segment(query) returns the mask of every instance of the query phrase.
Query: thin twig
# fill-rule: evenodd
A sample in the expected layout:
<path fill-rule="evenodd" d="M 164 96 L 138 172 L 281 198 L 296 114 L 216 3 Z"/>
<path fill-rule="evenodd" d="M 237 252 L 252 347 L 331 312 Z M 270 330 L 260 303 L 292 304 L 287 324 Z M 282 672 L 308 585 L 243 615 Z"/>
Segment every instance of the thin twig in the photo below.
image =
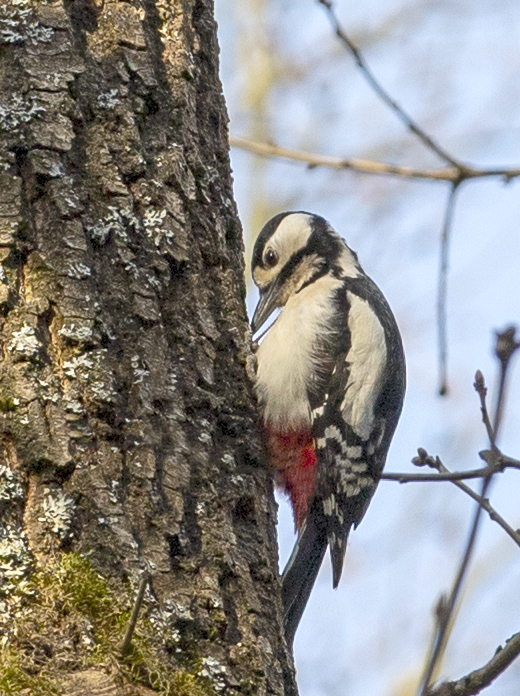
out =
<path fill-rule="evenodd" d="M 455 681 L 449 682 L 445 682 L 427 692 L 427 696 L 474 696 L 492 683 L 520 654 L 520 633 L 516 633 L 507 640 L 504 647 L 500 646 L 486 665 Z"/>
<path fill-rule="evenodd" d="M 515 543 L 520 546 L 520 533 L 509 525 L 504 519 L 491 505 L 488 499 L 476 493 L 473 489 L 466 485 L 461 481 L 453 480 L 454 484 L 477 502 L 481 508 L 487 512 L 491 520 L 499 524 Z"/>
<path fill-rule="evenodd" d="M 483 375 L 481 371 L 477 370 L 475 377 L 474 387 L 478 394 L 480 399 L 480 405 L 482 417 L 482 420 L 485 426 L 492 449 L 492 451 L 496 451 L 495 436 L 488 412 L 486 401 L 487 389 Z"/>
<path fill-rule="evenodd" d="M 441 610 L 437 612 L 437 619 L 434 639 L 421 682 L 419 690 L 420 696 L 426 696 L 434 674 L 444 652 L 449 635 L 449 630 L 463 583 L 467 574 L 475 546 L 484 507 L 482 503 L 486 498 L 493 474 L 484 478 L 479 497 L 478 505 L 475 511 L 466 546 L 448 598 L 442 604 Z M 499 386 L 495 411 L 492 428 L 486 405 L 486 388 L 482 374 L 477 372 L 475 380 L 475 388 L 479 394 L 483 419 L 488 429 L 491 448 L 495 452 L 505 394 L 506 377 L 512 356 L 519 346 L 515 339 L 515 331 L 510 327 L 505 332 L 497 333 L 496 347 L 495 352 L 500 362 L 499 381 Z M 468 487 L 461 482 L 454 482 L 460 487 Z M 472 498 L 477 494 L 471 491 Z"/>
<path fill-rule="evenodd" d="M 420 696 L 426 696 L 434 674 L 446 647 L 448 632 L 461 589 L 471 560 L 478 532 L 482 509 L 480 503 L 475 511 L 474 516 L 466 546 L 449 595 L 442 603 L 442 607 L 436 613 L 437 620 L 435 630 L 435 635 L 430 654 L 424 673 L 419 691 Z M 464 485 L 458 481 L 459 486 Z M 490 480 L 486 477 L 485 481 Z"/>
<path fill-rule="evenodd" d="M 505 455 L 499 450 L 494 451 L 490 450 L 484 450 L 479 452 L 479 456 L 490 465 L 495 466 L 498 472 L 503 470 L 506 468 L 520 468 L 520 460 Z"/>
<path fill-rule="evenodd" d="M 437 474 L 413 474 L 401 472 L 384 472 L 381 477 L 382 480 L 396 481 L 400 483 L 417 482 L 454 481 L 483 478 L 499 473 L 509 468 L 520 469 L 520 460 L 505 456 L 497 447 L 493 450 L 482 450 L 479 454 L 480 458 L 487 463 L 485 467 L 459 472 L 452 472 L 443 465 L 439 458 L 430 456 L 422 446 L 418 451 L 418 455 L 411 460 L 413 464 L 420 467 L 427 466 L 436 470 Z M 483 385 L 483 377 L 478 370 L 475 385 L 481 380 Z"/>
<path fill-rule="evenodd" d="M 280 146 L 275 144 L 255 141 L 244 137 L 232 136 L 228 139 L 230 146 L 239 148 L 263 157 L 276 157 L 302 163 L 311 168 L 323 167 L 339 170 L 350 170 L 368 174 L 383 175 L 391 175 L 409 179 L 425 179 L 437 181 L 445 181 L 453 183 L 477 178 L 500 177 L 508 181 L 520 176 L 520 168 L 497 168 L 481 169 L 467 166 L 462 172 L 456 167 L 452 166 L 432 169 L 422 169 L 405 166 L 396 165 L 384 162 L 354 158 L 345 158 L 323 155 Z"/>
<path fill-rule="evenodd" d="M 460 182 L 455 181 L 451 186 L 446 208 L 442 232 L 440 250 L 440 260 L 438 290 L 437 309 L 438 342 L 439 360 L 439 394 L 442 396 L 448 392 L 447 373 L 447 285 L 449 254 L 449 248 L 456 195 Z"/>
<path fill-rule="evenodd" d="M 144 571 L 141 579 L 136 598 L 121 649 L 121 655 L 124 656 L 128 654 L 131 644 L 132 637 L 136 627 L 139 613 L 144 597 L 146 589 L 150 580 L 150 575 L 149 571 Z"/>
<path fill-rule="evenodd" d="M 381 479 L 389 481 L 396 481 L 402 484 L 413 482 L 450 482 L 475 479 L 480 479 L 499 472 L 507 468 L 520 468 L 520 465 L 510 465 L 501 466 L 498 470 L 495 466 L 484 467 L 477 469 L 465 471 L 457 471 L 453 472 L 449 470 L 435 474 L 415 474 L 395 472 L 386 472 L 382 474 Z"/>
<path fill-rule="evenodd" d="M 490 504 L 488 499 L 482 497 L 461 481 L 464 479 L 487 478 L 508 468 L 520 469 L 520 461 L 505 456 L 498 450 L 484 450 L 478 454 L 488 465 L 485 467 L 464 472 L 453 472 L 446 468 L 439 457 L 430 456 L 424 448 L 419 448 L 417 457 L 412 458 L 412 462 L 417 466 L 427 466 L 436 470 L 437 474 L 415 474 L 393 473 L 389 472 L 382 475 L 383 480 L 399 481 L 399 483 L 420 482 L 450 481 L 477 502 L 488 514 L 491 520 L 499 524 L 515 543 L 520 546 L 520 531 L 513 529 Z"/>
<path fill-rule="evenodd" d="M 437 143 L 418 125 L 390 95 L 382 86 L 371 71 L 363 55 L 342 28 L 332 6 L 332 2 L 328 0 L 317 0 L 320 4 L 324 6 L 337 36 L 350 52 L 367 81 L 378 96 L 392 110 L 405 126 L 419 138 L 427 148 L 436 153 L 442 160 L 461 171 L 465 170 L 465 165 L 459 162 L 446 151 Z"/>
<path fill-rule="evenodd" d="M 501 364 L 502 368 L 500 375 L 499 386 L 497 396 L 495 409 L 494 426 L 495 437 L 498 430 L 501 424 L 505 399 L 506 379 L 511 362 L 511 358 L 516 350 L 520 347 L 520 343 L 516 339 L 516 328 L 513 326 L 509 326 L 501 332 L 496 333 L 495 353 Z"/>

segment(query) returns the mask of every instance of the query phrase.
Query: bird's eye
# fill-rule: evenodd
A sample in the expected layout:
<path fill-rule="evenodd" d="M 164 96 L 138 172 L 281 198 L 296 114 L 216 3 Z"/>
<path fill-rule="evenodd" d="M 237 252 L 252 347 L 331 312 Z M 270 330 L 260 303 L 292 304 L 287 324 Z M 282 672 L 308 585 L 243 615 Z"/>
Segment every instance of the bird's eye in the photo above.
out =
<path fill-rule="evenodd" d="M 278 256 L 274 250 L 272 249 L 268 249 L 265 254 L 264 259 L 265 264 L 269 267 L 271 268 L 275 266 L 278 261 Z"/>

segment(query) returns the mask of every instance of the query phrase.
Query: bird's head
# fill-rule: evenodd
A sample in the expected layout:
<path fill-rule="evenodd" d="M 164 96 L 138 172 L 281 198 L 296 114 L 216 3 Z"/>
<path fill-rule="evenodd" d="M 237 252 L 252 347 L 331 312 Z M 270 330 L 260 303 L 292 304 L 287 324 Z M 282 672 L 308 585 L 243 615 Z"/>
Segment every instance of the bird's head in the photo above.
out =
<path fill-rule="evenodd" d="M 264 324 L 276 309 L 284 306 L 292 295 L 325 274 L 332 273 L 339 277 L 344 276 L 356 277 L 362 273 L 355 254 L 324 218 L 313 214 L 299 211 L 280 213 L 267 222 L 259 234 L 254 247 L 252 259 L 252 271 L 253 279 L 260 291 L 260 299 L 253 316 L 252 327 L 254 334 Z"/>

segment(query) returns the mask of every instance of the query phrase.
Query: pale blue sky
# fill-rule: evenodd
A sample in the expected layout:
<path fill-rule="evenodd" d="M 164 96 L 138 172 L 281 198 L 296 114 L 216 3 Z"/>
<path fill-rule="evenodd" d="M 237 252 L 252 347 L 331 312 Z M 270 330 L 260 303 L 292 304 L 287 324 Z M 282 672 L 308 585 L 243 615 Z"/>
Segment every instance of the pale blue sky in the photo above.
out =
<path fill-rule="evenodd" d="M 407 355 L 409 386 L 403 414 L 389 457 L 387 470 L 413 470 L 410 460 L 419 445 L 440 456 L 450 469 L 478 466 L 477 452 L 487 445 L 472 384 L 476 368 L 482 369 L 491 388 L 497 371 L 491 353 L 493 329 L 520 322 L 520 182 L 480 181 L 462 187 L 455 215 L 450 260 L 448 326 L 451 394 L 442 400 L 436 393 L 437 379 L 435 309 L 440 232 L 448 190 L 445 185 L 306 168 L 272 159 L 255 168 L 252 155 L 232 150 L 236 198 L 246 233 L 252 236 L 251 217 L 260 197 L 273 213 L 286 209 L 304 209 L 324 215 L 344 237 L 390 301 L 401 327 Z M 340 589 L 333 591 L 327 557 L 294 645 L 301 696 L 358 696 L 403 694 L 404 685 L 419 669 L 429 641 L 434 604 L 451 583 L 468 527 L 473 504 L 450 483 L 401 485 L 383 481 L 361 526 L 352 535 Z M 372 0 L 362 3 L 337 2 L 338 13 L 389 92 L 449 151 L 475 165 L 520 165 L 520 10 L 516 0 L 408 0 Z M 243 99 L 253 62 L 257 69 L 267 53 L 281 76 L 266 97 L 263 129 L 277 144 L 340 156 L 381 159 L 418 166 L 433 166 L 436 162 L 371 91 L 333 35 L 322 7 L 310 0 L 217 0 L 223 82 L 234 135 L 250 136 L 256 116 Z M 487 662 L 498 645 L 520 628 L 520 552 L 498 527 L 486 519 L 464 604 L 458 618 L 442 673 L 455 678 Z M 505 452 L 520 457 L 520 363 L 513 372 L 501 443 Z M 520 473 L 510 472 L 497 478 L 491 500 L 513 526 L 520 527 Z M 486 696 L 517 696 L 520 676 L 518 665 L 486 692 Z M 279 514 L 281 558 L 286 559 L 293 542 L 290 512 L 283 502 Z"/>

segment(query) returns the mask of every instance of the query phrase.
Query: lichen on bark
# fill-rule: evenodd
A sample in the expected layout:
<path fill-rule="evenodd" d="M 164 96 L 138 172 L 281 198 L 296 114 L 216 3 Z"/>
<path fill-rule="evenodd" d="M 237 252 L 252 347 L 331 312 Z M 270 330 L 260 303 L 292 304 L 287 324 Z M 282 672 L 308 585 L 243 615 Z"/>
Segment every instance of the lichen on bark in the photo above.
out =
<path fill-rule="evenodd" d="M 216 693 L 295 694 L 291 661 L 282 638 L 274 529 L 275 509 L 258 433 L 258 422 L 245 367 L 250 355 L 244 293 L 242 237 L 233 200 L 228 156 L 227 119 L 218 74 L 215 27 L 210 0 L 121 2 L 19 0 L 0 7 L 0 462 L 0 619 L 10 642 L 0 654 L 0 673 L 18 683 L 38 677 L 49 693 L 79 693 L 87 684 L 110 679 L 107 693 Z M 103 610 L 112 627 L 109 641 L 94 621 L 68 606 L 51 582 L 66 576 L 63 593 L 72 582 L 71 567 L 86 581 L 89 577 L 113 607 Z M 143 570 L 152 576 L 135 644 L 148 651 L 146 660 L 129 667 L 117 656 L 117 645 Z M 13 662 L 13 646 L 24 659 Z"/>

